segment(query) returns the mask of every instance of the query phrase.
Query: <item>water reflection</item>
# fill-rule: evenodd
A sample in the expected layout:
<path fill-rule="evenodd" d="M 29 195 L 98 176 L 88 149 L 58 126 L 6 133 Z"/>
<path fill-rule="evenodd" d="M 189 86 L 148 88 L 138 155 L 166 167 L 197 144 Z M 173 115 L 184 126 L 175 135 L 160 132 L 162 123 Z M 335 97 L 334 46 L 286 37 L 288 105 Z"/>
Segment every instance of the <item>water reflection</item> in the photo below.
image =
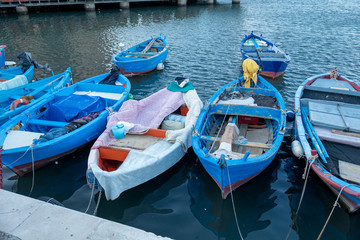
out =
<path fill-rule="evenodd" d="M 335 196 L 321 180 L 311 171 L 299 212 L 295 223 L 293 227 L 292 237 L 298 235 L 300 239 L 317 239 L 330 213 L 336 198 Z M 358 228 L 360 221 L 360 214 L 358 213 L 351 215 L 348 214 L 344 208 L 337 206 L 323 234 L 321 239 L 333 240 L 348 239 L 360 239 L 360 229 Z M 303 176 L 305 167 L 305 161 L 302 159 L 297 159 L 293 157 L 288 157 L 284 162 L 284 169 L 288 175 L 288 180 L 292 185 L 284 192 L 288 195 L 289 203 L 291 210 L 291 218 L 294 219 L 300 200 L 304 184 Z M 291 142 L 286 142 L 285 145 L 289 146 Z"/>
<path fill-rule="evenodd" d="M 203 168 L 199 162 L 190 169 L 188 185 L 188 191 L 191 198 L 191 203 L 190 207 L 193 214 L 202 225 L 213 232 L 217 238 L 234 239 L 238 239 L 239 237 L 234 217 L 234 213 L 230 194 L 226 200 L 222 200 L 220 192 L 217 186 Z M 277 157 L 272 164 L 262 173 L 254 179 L 236 190 L 233 195 L 236 211 L 241 232 L 243 237 L 246 238 L 250 232 L 257 231 L 265 229 L 271 225 L 271 220 L 261 217 L 267 212 L 277 206 L 276 199 L 278 198 L 273 194 L 277 191 L 270 186 L 277 180 L 276 172 L 281 165 Z"/>

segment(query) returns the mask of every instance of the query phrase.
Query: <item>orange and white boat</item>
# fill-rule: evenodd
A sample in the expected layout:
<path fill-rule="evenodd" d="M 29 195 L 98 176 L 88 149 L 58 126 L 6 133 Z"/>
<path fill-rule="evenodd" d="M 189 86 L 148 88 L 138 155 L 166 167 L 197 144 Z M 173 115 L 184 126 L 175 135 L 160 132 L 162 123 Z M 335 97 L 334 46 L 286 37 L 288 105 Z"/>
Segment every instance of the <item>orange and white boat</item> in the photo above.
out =
<path fill-rule="evenodd" d="M 113 114 L 108 121 L 107 128 L 97 140 L 92 147 L 89 156 L 87 174 L 88 184 L 92 187 L 104 189 L 105 194 L 107 199 L 113 200 L 119 197 L 121 193 L 152 179 L 164 172 L 175 164 L 184 156 L 191 144 L 191 134 L 194 126 L 201 111 L 203 104 L 194 88 L 192 84 L 185 79 L 182 84 L 175 81 L 172 81 L 169 87 L 163 89 L 144 99 L 139 101 L 131 100 L 126 101 L 118 112 Z"/>

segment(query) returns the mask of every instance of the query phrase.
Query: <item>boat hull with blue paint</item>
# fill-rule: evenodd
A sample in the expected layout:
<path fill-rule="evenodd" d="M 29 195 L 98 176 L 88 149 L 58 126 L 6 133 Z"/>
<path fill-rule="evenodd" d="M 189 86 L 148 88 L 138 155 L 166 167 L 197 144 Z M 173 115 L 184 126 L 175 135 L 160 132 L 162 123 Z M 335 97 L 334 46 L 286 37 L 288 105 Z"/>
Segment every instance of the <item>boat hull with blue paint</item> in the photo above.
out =
<path fill-rule="evenodd" d="M 0 125 L 4 124 L 7 121 L 13 117 L 24 111 L 28 108 L 34 105 L 38 102 L 48 97 L 48 95 L 52 94 L 64 87 L 70 85 L 71 81 L 71 68 L 68 68 L 65 72 L 46 78 L 21 86 L 7 90 L 2 91 L 0 98 Z M 25 96 L 31 96 L 32 100 L 28 103 L 24 104 L 20 104 L 16 107 L 14 107 L 15 101 Z"/>
<path fill-rule="evenodd" d="M 160 35 L 159 37 L 151 38 L 128 49 L 117 54 L 113 59 L 114 64 L 120 69 L 121 73 L 128 77 L 145 73 L 156 69 L 159 64 L 163 64 L 165 62 L 168 52 L 167 42 L 166 37 Z"/>
<path fill-rule="evenodd" d="M 250 58 L 257 62 L 260 67 L 262 62 L 263 70 L 259 73 L 263 76 L 271 78 L 276 78 L 284 73 L 291 59 L 289 55 L 285 51 L 278 47 L 274 44 L 260 36 L 255 35 L 252 33 L 241 40 L 241 54 L 243 60 Z M 258 61 L 260 56 L 261 62 Z M 259 55 L 258 58 L 257 51 Z"/>
<path fill-rule="evenodd" d="M 24 73 L 21 66 L 6 68 L 4 67 L 6 67 L 5 57 L 5 51 L 6 47 L 5 45 L 1 45 L 0 48 L 0 83 L 3 82 L 5 82 L 13 79 L 19 75 L 24 75 L 26 78 L 28 83 L 29 82 L 32 80 L 34 72 L 34 65 L 31 65 Z M 2 86 L 0 90 L 4 90 Z"/>
<path fill-rule="evenodd" d="M 260 75 L 256 86 L 252 88 L 248 88 L 242 87 L 245 79 L 242 77 L 231 82 L 217 91 L 210 99 L 202 111 L 195 126 L 195 130 L 192 136 L 192 145 L 204 168 L 213 179 L 220 189 L 222 198 L 226 199 L 227 195 L 262 172 L 272 161 L 276 155 L 283 140 L 286 123 L 286 117 L 284 101 L 278 91 L 263 78 Z"/>
<path fill-rule="evenodd" d="M 307 79 L 299 86 L 295 96 L 295 107 L 296 111 L 295 124 L 295 128 L 296 136 L 302 147 L 306 161 L 310 164 L 312 169 L 319 177 L 336 195 L 340 195 L 340 199 L 349 212 L 353 213 L 360 208 L 360 163 L 358 160 L 360 145 L 360 116 L 358 113 L 360 109 L 360 86 L 354 82 L 345 77 L 337 75 L 333 72 L 314 76 Z"/>
<path fill-rule="evenodd" d="M 1 149 L 0 156 L 3 164 L 20 176 L 46 165 L 52 161 L 75 151 L 80 148 L 85 146 L 90 142 L 98 137 L 105 129 L 107 121 L 107 117 L 111 112 L 119 109 L 128 96 L 131 88 L 128 79 L 121 74 L 116 75 L 116 80 L 115 85 L 100 84 L 111 75 L 107 73 L 84 80 L 61 90 L 42 100 L 22 113 L 14 117 L 2 126 L 0 134 L 0 141 Z M 14 139 L 20 139 L 15 142 Z"/>

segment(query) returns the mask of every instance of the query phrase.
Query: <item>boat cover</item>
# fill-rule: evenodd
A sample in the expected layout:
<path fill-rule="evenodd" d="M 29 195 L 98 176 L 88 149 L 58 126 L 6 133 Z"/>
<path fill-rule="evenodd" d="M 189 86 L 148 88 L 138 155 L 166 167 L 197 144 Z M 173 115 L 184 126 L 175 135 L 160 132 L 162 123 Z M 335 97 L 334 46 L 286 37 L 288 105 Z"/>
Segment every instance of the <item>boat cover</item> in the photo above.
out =
<path fill-rule="evenodd" d="M 139 101 L 133 100 L 129 100 L 124 103 L 121 108 L 116 114 L 112 115 L 107 125 L 107 128 L 116 124 L 120 121 L 129 122 L 135 124 L 135 127 L 129 130 L 129 133 L 142 133 L 146 132 L 150 128 L 158 128 L 165 117 L 178 109 L 184 103 L 183 94 L 179 92 L 170 91 L 166 89 L 162 89 L 156 93 L 144 99 Z"/>
<path fill-rule="evenodd" d="M 93 97 L 85 95 L 80 95 L 73 94 L 66 96 L 60 96 L 58 101 L 52 105 L 48 110 L 45 115 L 45 119 L 55 121 L 66 122 L 70 122 L 76 118 L 80 118 L 85 116 L 93 112 L 98 112 L 106 108 L 106 102 L 104 98 L 98 97 Z"/>
<path fill-rule="evenodd" d="M 192 130 L 201 111 L 203 105 L 195 90 L 190 90 L 186 93 L 172 92 L 166 89 L 163 89 L 158 92 L 140 101 L 129 100 L 124 103 L 119 112 L 112 116 L 107 126 L 107 130 L 100 136 L 93 146 L 89 156 L 89 167 L 104 190 L 107 199 L 115 200 L 124 191 L 139 185 L 157 176 L 171 167 L 182 158 L 191 144 L 191 136 Z M 184 102 L 187 106 L 189 110 L 186 116 L 185 123 L 185 128 L 178 130 L 168 130 L 166 136 L 166 140 L 159 141 L 142 151 L 130 151 L 125 160 L 116 171 L 109 172 L 101 170 L 97 163 L 99 155 L 98 148 L 110 143 L 114 138 L 111 132 L 111 126 L 120 121 L 126 121 L 138 124 L 129 132 L 137 132 L 146 130 L 150 127 L 157 128 L 166 116 L 178 109 Z"/>
<path fill-rule="evenodd" d="M 0 90 L 6 90 L 10 89 L 24 85 L 28 83 L 28 80 L 25 75 L 18 75 L 13 78 L 4 82 L 0 82 Z"/>

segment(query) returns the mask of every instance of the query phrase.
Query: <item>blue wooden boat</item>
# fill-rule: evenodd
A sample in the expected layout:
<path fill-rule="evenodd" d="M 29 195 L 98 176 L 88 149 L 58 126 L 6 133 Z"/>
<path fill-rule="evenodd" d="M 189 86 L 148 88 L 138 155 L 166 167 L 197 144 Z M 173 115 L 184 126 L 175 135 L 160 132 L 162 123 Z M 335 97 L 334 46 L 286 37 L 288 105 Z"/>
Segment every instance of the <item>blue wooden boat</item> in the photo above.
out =
<path fill-rule="evenodd" d="M 3 164 L 19 175 L 32 171 L 45 165 L 56 159 L 71 153 L 84 146 L 99 136 L 105 129 L 107 117 L 111 112 L 119 109 L 122 104 L 127 98 L 130 91 L 130 84 L 127 78 L 120 74 L 112 72 L 89 78 L 61 90 L 49 96 L 2 125 L 0 135 L 0 143 L 1 149 L 0 156 Z M 109 79 L 114 80 L 115 85 L 109 85 Z"/>
<path fill-rule="evenodd" d="M 263 68 L 260 74 L 263 76 L 271 78 L 275 78 L 283 74 L 287 67 L 291 59 L 289 55 L 283 50 L 267 40 L 262 38 L 262 36 L 257 36 L 252 33 L 241 40 L 241 54 L 243 60 L 250 58 L 257 62 L 261 66 L 262 64 Z M 259 62 L 259 58 L 261 59 L 261 63 Z"/>
<path fill-rule="evenodd" d="M 221 191 L 222 198 L 226 198 L 229 193 L 250 180 L 259 174 L 271 163 L 278 151 L 283 139 L 286 123 L 286 115 L 284 102 L 278 91 L 262 77 L 258 75 L 257 85 L 254 87 L 244 87 L 244 77 L 234 80 L 217 91 L 210 99 L 202 111 L 195 126 L 194 132 L 192 136 L 192 144 L 194 152 L 196 153 L 205 169 L 219 187 Z"/>
<path fill-rule="evenodd" d="M 347 78 L 337 74 L 336 70 L 329 73 L 313 76 L 305 80 L 299 87 L 295 96 L 296 122 L 296 134 L 297 138 L 300 142 L 306 161 L 311 164 L 311 168 L 320 178 L 336 195 L 340 194 L 340 199 L 349 212 L 354 212 L 360 208 L 360 162 L 359 158 L 360 152 L 360 86 Z"/>
<path fill-rule="evenodd" d="M 71 81 L 71 68 L 68 68 L 65 72 L 40 80 L 11 89 L 2 91 L 0 97 L 0 126 L 7 121 L 12 117 L 15 116 L 43 99 L 48 97 L 48 95 L 53 93 L 57 91 L 66 86 L 70 85 Z"/>
<path fill-rule="evenodd" d="M 165 62 L 168 52 L 167 42 L 166 37 L 161 34 L 159 37 L 153 37 L 128 49 L 117 54 L 113 59 L 114 64 L 120 69 L 121 73 L 128 77 L 145 73 L 156 69 L 159 64 L 161 65 Z"/>
<path fill-rule="evenodd" d="M 32 80 L 34 72 L 34 66 L 32 63 L 25 71 L 25 68 L 21 66 L 7 68 L 3 68 L 5 67 L 5 50 L 6 46 L 2 45 L 1 47 L 0 45 L 0 91 L 3 90 L 10 89 L 10 88 L 26 84 Z"/>

